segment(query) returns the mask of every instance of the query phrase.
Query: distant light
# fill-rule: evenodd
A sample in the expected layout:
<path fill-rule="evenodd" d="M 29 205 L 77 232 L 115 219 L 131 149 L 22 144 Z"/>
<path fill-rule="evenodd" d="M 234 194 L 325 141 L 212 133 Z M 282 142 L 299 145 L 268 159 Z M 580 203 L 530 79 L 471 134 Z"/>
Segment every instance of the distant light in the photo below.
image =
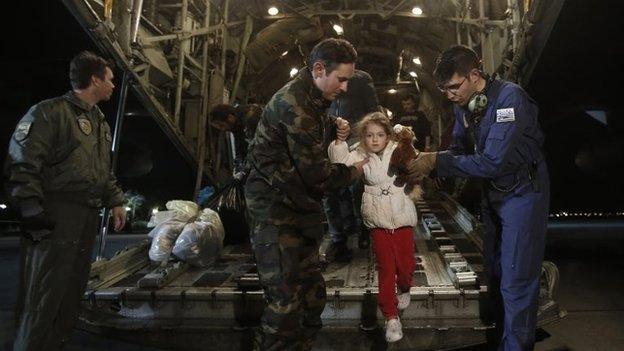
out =
<path fill-rule="evenodd" d="M 416 58 L 413 58 L 412 62 L 415 64 L 420 66 L 421 64 L 422 66 L 422 63 L 419 57 L 414 57 Z"/>
<path fill-rule="evenodd" d="M 392 111 L 388 109 L 387 112 L 388 117 L 392 118 L 391 117 L 393 116 L 393 112 Z"/>
<path fill-rule="evenodd" d="M 338 25 L 339 24 L 334 24 L 333 27 L 334 31 L 339 35 L 342 35 L 344 31 L 342 26 Z"/>
<path fill-rule="evenodd" d="M 397 90 L 393 88 L 392 88 L 387 91 L 389 94 L 393 94 L 397 93 Z"/>
<path fill-rule="evenodd" d="M 414 71 L 410 71 L 409 74 L 411 77 L 416 78 L 417 78 L 417 73 Z"/>
<path fill-rule="evenodd" d="M 7 205 L 3 203 L 1 204 L 0 205 L 0 209 L 5 210 L 7 207 Z"/>
<path fill-rule="evenodd" d="M 278 14 L 279 12 L 278 8 L 273 6 L 269 8 L 268 11 L 267 11 L 269 15 L 274 16 Z"/>
<path fill-rule="evenodd" d="M 296 68 L 292 68 L 290 71 L 290 76 L 291 78 L 295 76 L 298 72 L 298 69 Z"/>
<path fill-rule="evenodd" d="M 413 7 L 411 11 L 413 14 L 418 16 L 423 14 L 423 10 L 420 7 L 416 6 L 417 7 Z"/>
<path fill-rule="evenodd" d="M 152 208 L 152 214 L 154 214 L 154 215 L 158 213 L 159 212 L 158 208 L 154 208 L 153 210 Z"/>
<path fill-rule="evenodd" d="M 132 209 L 129 207 L 125 207 L 126 212 L 127 211 L 130 211 Z"/>
<path fill-rule="evenodd" d="M 284 51 L 281 55 L 281 57 L 283 57 L 287 55 L 288 53 L 288 51 Z"/>

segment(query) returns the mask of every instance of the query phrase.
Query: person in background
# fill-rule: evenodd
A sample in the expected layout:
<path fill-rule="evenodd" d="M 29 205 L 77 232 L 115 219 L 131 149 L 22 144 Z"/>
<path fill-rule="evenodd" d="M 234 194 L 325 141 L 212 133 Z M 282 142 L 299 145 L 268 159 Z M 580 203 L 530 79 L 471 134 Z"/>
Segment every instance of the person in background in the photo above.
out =
<path fill-rule="evenodd" d="M 407 95 L 401 100 L 402 112 L 397 121 L 400 124 L 411 127 L 416 137 L 414 144 L 415 148 L 421 151 L 431 151 L 431 122 L 428 120 L 426 115 L 421 111 L 417 110 L 418 105 L 416 97 L 412 95 Z"/>
<path fill-rule="evenodd" d="M 333 191 L 326 192 L 323 201 L 323 205 L 327 219 L 329 235 L 333 246 L 327 251 L 333 251 L 335 262 L 349 262 L 352 258 L 352 251 L 347 244 L 349 236 L 358 233 L 358 245 L 362 248 L 367 247 L 369 235 L 368 231 L 362 224 L 360 213 L 363 185 L 358 179 L 353 185 Z M 348 121 L 351 125 L 355 125 L 368 113 L 381 110 L 372 77 L 367 72 L 356 69 L 353 76 L 349 81 L 349 86 L 348 90 L 340 94 L 332 103 L 328 112 L 331 115 L 340 117 Z M 351 146 L 360 140 L 356 137 L 351 137 L 346 141 Z"/>
<path fill-rule="evenodd" d="M 234 138 L 235 152 L 235 156 L 233 162 L 233 175 L 237 178 L 243 180 L 249 172 L 249 167 L 245 165 L 245 161 L 248 151 L 248 146 L 253 138 L 258 123 L 263 110 L 262 104 L 250 104 L 235 106 L 227 104 L 220 104 L 213 107 L 210 112 L 210 123 L 212 128 L 218 132 L 231 132 Z M 218 137 L 219 133 L 213 133 L 213 137 Z"/>

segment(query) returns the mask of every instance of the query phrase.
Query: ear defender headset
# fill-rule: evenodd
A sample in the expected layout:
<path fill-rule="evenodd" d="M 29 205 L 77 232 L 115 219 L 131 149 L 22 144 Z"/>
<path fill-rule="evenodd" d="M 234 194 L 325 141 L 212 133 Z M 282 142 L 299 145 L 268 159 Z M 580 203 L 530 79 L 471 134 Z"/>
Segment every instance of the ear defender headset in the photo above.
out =
<path fill-rule="evenodd" d="M 495 76 L 490 76 L 485 73 L 480 71 L 481 76 L 486 80 L 486 84 L 484 88 L 480 91 L 475 92 L 469 99 L 469 101 L 466 107 L 469 112 L 474 115 L 482 115 L 487 108 L 488 104 L 488 99 L 486 94 L 494 80 Z"/>

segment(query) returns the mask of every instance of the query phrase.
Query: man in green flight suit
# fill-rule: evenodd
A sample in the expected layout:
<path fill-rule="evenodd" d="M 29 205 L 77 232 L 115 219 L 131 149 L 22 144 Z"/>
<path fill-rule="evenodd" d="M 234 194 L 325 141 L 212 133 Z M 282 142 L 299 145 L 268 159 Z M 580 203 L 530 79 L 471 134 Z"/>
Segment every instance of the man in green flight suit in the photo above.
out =
<path fill-rule="evenodd" d="M 311 51 L 306 68 L 277 92 L 268 103 L 258 125 L 248 156 L 252 168 L 246 183 L 246 197 L 249 213 L 254 225 L 251 239 L 261 283 L 263 287 L 267 304 L 262 317 L 262 331 L 256 339 L 256 348 L 263 350 L 310 350 L 315 335 L 322 325 L 320 316 L 325 306 L 326 290 L 318 259 L 319 242 L 324 232 L 322 222 L 324 218 L 321 202 L 324 192 L 341 188 L 358 178 L 366 161 L 351 167 L 330 163 L 327 156 L 328 130 L 337 128 L 337 137 L 345 141 L 349 133 L 348 121 L 339 118 L 333 121 L 325 112 L 337 95 L 347 90 L 348 81 L 353 75 L 357 53 L 348 41 L 340 39 L 326 39 L 317 44 Z"/>
<path fill-rule="evenodd" d="M 30 350 L 59 350 L 68 339 L 78 316 L 80 300 L 88 279 L 93 245 L 99 221 L 99 207 L 111 207 L 115 230 L 120 230 L 125 225 L 124 197 L 110 168 L 111 130 L 97 104 L 110 99 L 114 87 L 112 70 L 108 62 L 92 53 L 84 51 L 73 58 L 70 64 L 71 91 L 62 96 L 43 101 L 33 106 L 19 122 L 11 139 L 5 167 L 8 193 L 20 209 L 22 218 L 22 250 L 19 300 L 17 305 L 18 329 L 14 347 L 15 351 Z"/>

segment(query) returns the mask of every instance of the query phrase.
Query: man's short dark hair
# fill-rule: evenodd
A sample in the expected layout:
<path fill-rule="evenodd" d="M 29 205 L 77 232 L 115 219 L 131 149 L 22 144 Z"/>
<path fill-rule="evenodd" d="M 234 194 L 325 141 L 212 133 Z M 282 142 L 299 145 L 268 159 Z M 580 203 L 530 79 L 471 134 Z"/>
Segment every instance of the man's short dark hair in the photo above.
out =
<path fill-rule="evenodd" d="M 230 114 L 236 116 L 237 112 L 236 108 L 231 105 L 227 104 L 220 104 L 215 106 L 211 109 L 210 114 L 212 122 L 225 122 Z"/>
<path fill-rule="evenodd" d="M 457 45 L 449 48 L 439 55 L 436 61 L 436 66 L 434 72 L 434 77 L 438 84 L 442 84 L 448 82 L 456 72 L 459 75 L 466 76 L 475 68 L 480 69 L 481 65 L 481 62 L 476 52 L 470 48 L 462 45 Z"/>
<path fill-rule="evenodd" d="M 330 74 L 339 64 L 346 64 L 355 63 L 357 59 L 357 52 L 351 43 L 344 39 L 328 38 L 315 45 L 309 56 L 308 66 L 309 66 L 311 70 L 315 62 L 322 62 L 326 70 L 326 74 Z"/>
<path fill-rule="evenodd" d="M 81 52 L 73 58 L 70 63 L 70 70 L 69 74 L 71 85 L 73 89 L 86 89 L 90 84 L 91 77 L 94 75 L 101 79 L 105 79 L 106 69 L 107 67 L 112 69 L 112 64 L 108 61 L 101 57 L 100 57 L 89 51 Z"/>

